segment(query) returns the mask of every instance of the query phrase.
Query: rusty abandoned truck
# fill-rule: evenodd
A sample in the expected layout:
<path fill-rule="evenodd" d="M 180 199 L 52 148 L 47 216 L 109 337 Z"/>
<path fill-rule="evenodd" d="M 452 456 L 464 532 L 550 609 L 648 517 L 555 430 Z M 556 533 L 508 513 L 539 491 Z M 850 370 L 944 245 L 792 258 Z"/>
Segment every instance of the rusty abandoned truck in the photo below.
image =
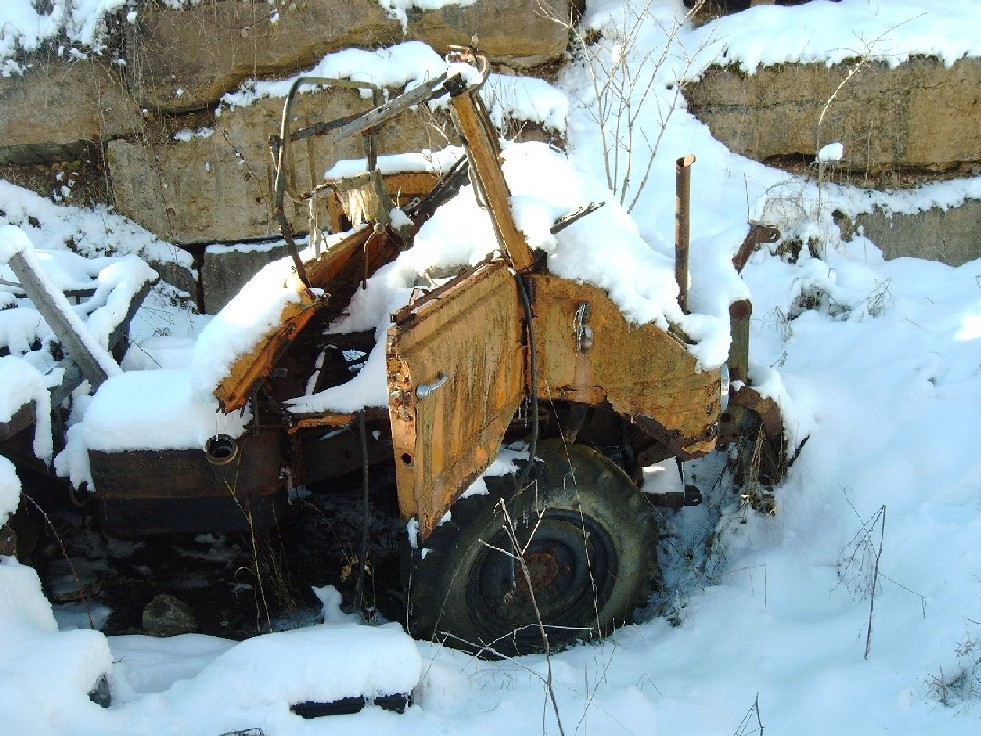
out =
<path fill-rule="evenodd" d="M 471 64 L 476 75 L 451 64 L 443 75 L 355 116 L 290 131 L 290 106 L 301 84 L 353 84 L 318 78 L 299 78 L 285 101 L 281 130 L 269 140 L 275 164 L 276 214 L 292 254 L 291 284 L 296 298 L 286 303 L 275 323 L 248 349 L 241 351 L 213 392 L 222 413 L 249 412 L 247 430 L 238 437 L 217 434 L 202 449 L 89 451 L 94 500 L 106 532 L 127 535 L 179 532 L 233 531 L 273 526 L 291 488 L 343 477 L 366 483 L 370 473 L 395 479 L 388 486 L 412 538 L 406 548 L 408 620 L 413 635 L 496 656 L 553 648 L 606 633 L 646 602 L 657 573 L 657 533 L 650 504 L 697 503 L 696 492 L 645 496 L 638 487 L 643 467 L 672 458 L 692 460 L 748 436 L 740 466 L 770 482 L 778 480 L 783 456 L 783 429 L 777 405 L 750 388 L 748 377 L 749 302 L 737 302 L 730 308 L 732 343 L 727 369 L 700 370 L 680 329 L 630 324 L 603 289 L 551 274 L 544 254 L 530 249 L 512 214 L 499 140 L 478 93 L 488 71 L 486 61 L 469 49 L 450 60 Z M 428 292 L 419 289 L 392 317 L 386 344 L 388 407 L 349 412 L 298 412 L 287 404 L 314 383 L 316 392 L 348 382 L 375 341 L 373 331 L 343 334 L 328 331 L 367 279 L 411 244 L 420 227 L 469 180 L 492 221 L 499 251 Z M 466 155 L 440 177 L 422 172 L 382 175 L 376 167 L 375 132 L 402 109 L 445 95 Z M 290 144 L 311 136 L 363 136 L 368 171 L 355 178 L 327 181 L 301 193 L 288 186 Z M 304 261 L 284 209 L 288 200 L 325 200 L 331 221 L 329 244 Z M 464 493 L 506 447 L 518 442 L 528 458 L 516 473 L 486 479 L 487 493 Z M 681 201 L 677 278 L 684 299 L 687 204 Z M 553 233 L 590 213 L 586 209 L 555 221 Z"/>

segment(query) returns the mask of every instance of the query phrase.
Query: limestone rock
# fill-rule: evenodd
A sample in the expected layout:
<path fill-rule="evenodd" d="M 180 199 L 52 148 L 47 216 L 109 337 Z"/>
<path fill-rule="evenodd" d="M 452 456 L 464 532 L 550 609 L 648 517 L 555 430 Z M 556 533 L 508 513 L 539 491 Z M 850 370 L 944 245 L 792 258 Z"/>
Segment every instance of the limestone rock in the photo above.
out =
<path fill-rule="evenodd" d="M 103 59 L 72 60 L 37 58 L 23 76 L 0 77 L 0 163 L 32 164 L 40 162 L 76 159 L 88 144 L 138 132 L 142 124 L 139 111 L 125 89 L 119 71 Z"/>
<path fill-rule="evenodd" d="M 467 46 L 474 34 L 478 37 L 479 49 L 493 61 L 506 61 L 509 66 L 521 68 L 539 65 L 560 58 L 566 50 L 569 33 L 554 19 L 565 20 L 568 15 L 568 3 L 560 0 L 544 0 L 540 3 L 527 0 L 478 0 L 473 5 L 465 6 L 448 5 L 436 10 L 416 13 L 409 17 L 408 37 L 424 41 L 440 53 L 445 54 L 451 45 Z"/>
<path fill-rule="evenodd" d="M 201 275 L 204 300 L 204 312 L 211 314 L 216 313 L 230 301 L 252 277 L 256 273 L 269 262 L 288 256 L 289 252 L 285 244 L 280 242 L 270 245 L 261 245 L 253 247 L 235 247 L 213 246 L 207 248 L 204 253 Z"/>
<path fill-rule="evenodd" d="M 855 172 L 885 172 L 896 168 L 942 170 L 967 162 L 981 161 L 981 140 L 975 132 L 981 127 L 981 59 L 961 59 L 948 68 L 938 59 L 916 58 L 891 69 L 883 63 L 865 63 L 842 85 L 856 63 L 843 63 L 828 67 L 817 64 L 785 64 L 762 68 L 750 77 L 733 68 L 713 68 L 685 91 L 690 110 L 710 128 L 714 136 L 732 150 L 758 160 L 796 156 L 813 157 L 822 144 L 835 141 L 845 144 L 842 166 Z"/>
<path fill-rule="evenodd" d="M 292 71 L 310 65 L 327 53 L 347 47 L 385 45 L 400 39 L 401 30 L 397 22 L 389 18 L 376 0 L 307 0 L 279 10 L 276 22 L 272 22 L 271 7 L 265 0 L 217 0 L 182 9 L 146 6 L 141 10 L 134 37 L 128 42 L 127 67 L 145 96 L 144 103 L 148 107 L 170 111 L 184 111 L 204 108 L 212 104 L 223 94 L 248 77 Z"/>
<path fill-rule="evenodd" d="M 159 594 L 147 604 L 143 611 L 142 622 L 145 634 L 158 637 L 168 637 L 197 631 L 198 625 L 190 606 L 182 601 L 168 594 Z"/>
<path fill-rule="evenodd" d="M 118 139 L 107 146 L 107 161 L 112 178 L 116 209 L 162 238 L 180 243 L 235 242 L 278 235 L 279 229 L 273 214 L 273 168 L 267 140 L 270 133 L 278 131 L 283 99 L 263 99 L 252 105 L 223 111 L 215 120 L 212 132 L 179 141 L 171 139 L 152 146 Z M 299 193 L 322 181 L 324 173 L 340 158 L 364 158 L 360 141 L 349 139 L 330 147 L 319 138 L 310 138 L 291 146 L 292 184 Z M 421 109 L 405 111 L 387 124 L 378 137 L 378 153 L 396 153 L 445 146 L 430 122 L 429 110 Z M 299 94 L 293 108 L 298 125 L 349 115 L 370 108 L 370 101 L 362 100 L 355 90 L 333 89 Z M 307 206 L 287 203 L 287 210 L 297 231 L 307 231 Z"/>
<path fill-rule="evenodd" d="M 912 257 L 941 261 L 953 266 L 958 266 L 981 257 L 981 240 L 977 237 L 981 229 L 981 200 L 967 199 L 959 206 L 947 209 L 933 208 L 913 214 L 887 213 L 877 208 L 870 214 L 857 215 L 854 225 L 882 250 L 885 258 Z"/>
<path fill-rule="evenodd" d="M 141 90 L 143 106 L 162 111 L 175 112 L 205 109 L 245 79 L 266 75 L 287 76 L 320 60 L 325 55 L 348 47 L 375 48 L 414 39 L 424 41 L 443 54 L 449 44 L 467 44 L 477 34 L 482 49 L 494 59 L 506 58 L 512 66 L 535 64 L 560 57 L 566 46 L 566 30 L 542 15 L 537 3 L 524 0 L 478 0 L 471 5 L 446 7 L 431 11 L 411 11 L 406 32 L 375 0 L 304 0 L 279 6 L 272 21 L 272 8 L 266 0 L 218 0 L 182 9 L 144 5 L 127 45 L 127 69 L 134 89 Z M 566 3 L 561 0 L 546 0 L 546 5 L 555 5 L 555 17 L 566 17 Z"/>

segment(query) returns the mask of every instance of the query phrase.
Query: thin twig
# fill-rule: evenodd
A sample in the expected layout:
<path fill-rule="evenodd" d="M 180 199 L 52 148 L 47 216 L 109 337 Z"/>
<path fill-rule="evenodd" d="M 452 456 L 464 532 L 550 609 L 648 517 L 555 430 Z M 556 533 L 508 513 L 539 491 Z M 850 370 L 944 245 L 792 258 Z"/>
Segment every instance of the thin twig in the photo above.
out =
<path fill-rule="evenodd" d="M 873 621 L 875 594 L 878 580 L 879 568 L 879 564 L 883 548 L 885 518 L 886 514 L 886 506 L 882 505 L 879 512 L 880 516 L 880 538 L 877 552 L 875 557 L 870 595 L 870 603 L 864 659 L 868 660 L 870 652 Z"/>

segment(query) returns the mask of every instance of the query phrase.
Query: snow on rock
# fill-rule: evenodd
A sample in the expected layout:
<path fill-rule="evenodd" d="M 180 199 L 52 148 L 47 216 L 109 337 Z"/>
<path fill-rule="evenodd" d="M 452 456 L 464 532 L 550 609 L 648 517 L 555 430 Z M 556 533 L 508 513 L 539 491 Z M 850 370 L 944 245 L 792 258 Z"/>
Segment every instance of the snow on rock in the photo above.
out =
<path fill-rule="evenodd" d="M 212 637 L 190 634 L 161 640 L 138 636 L 113 637 L 110 641 L 114 661 L 112 676 L 114 702 L 112 727 L 99 733 L 162 733 L 211 735 L 262 726 L 266 734 L 301 733 L 304 724 L 315 729 L 336 727 L 346 732 L 354 727 L 350 717 L 334 716 L 308 723 L 289 711 L 291 705 L 308 702 L 328 703 L 350 697 L 373 697 L 413 693 L 423 674 L 423 661 L 417 645 L 397 624 L 361 625 L 357 617 L 340 612 L 340 594 L 332 587 L 313 589 L 323 604 L 323 624 L 290 631 L 266 634 L 238 643 Z M 359 720 L 380 718 L 391 727 L 400 724 L 402 717 L 369 707 L 355 717 Z"/>
<path fill-rule="evenodd" d="M 87 731 L 99 722 L 103 710 L 89 699 L 88 693 L 94 689 L 99 678 L 109 671 L 111 663 L 110 652 L 106 637 L 99 632 L 88 630 L 59 632 L 49 603 L 44 597 L 37 574 L 32 568 L 20 564 L 12 557 L 0 557 L 0 694 L 0 720 L 6 733 L 42 736 L 79 732 L 79 718 L 88 722 Z"/>
<path fill-rule="evenodd" d="M 534 77 L 491 73 L 481 91 L 481 96 L 488 108 L 492 121 L 500 129 L 504 129 L 506 119 L 510 119 L 535 123 L 559 133 L 565 133 L 569 107 L 569 98 L 567 94 L 544 80 Z"/>
<path fill-rule="evenodd" d="M 411 692 L 418 682 L 422 667 L 422 661 L 415 643 L 398 624 L 367 626 L 347 624 L 326 624 L 290 631 L 271 633 L 241 642 L 216 658 L 196 678 L 177 683 L 168 694 L 173 698 L 203 706 L 220 692 L 226 709 L 259 710 L 271 704 L 289 705 L 309 701 L 325 703 L 362 695 L 372 697 Z"/>
<path fill-rule="evenodd" d="M 3 203 L 0 225 L 7 224 L 18 225 L 26 232 L 38 251 L 65 251 L 69 249 L 84 256 L 101 256 L 113 253 L 134 253 L 149 261 L 171 262 L 189 269 L 195 267 L 190 253 L 161 240 L 137 224 L 102 205 L 86 208 L 57 204 L 28 190 L 0 179 L 0 199 Z M 0 5 L 0 17 L 4 11 Z"/>
<path fill-rule="evenodd" d="M 839 142 L 825 144 L 817 153 L 816 160 L 820 163 L 824 163 L 838 161 L 842 160 L 844 152 L 844 148 L 843 144 Z"/>
<path fill-rule="evenodd" d="M 974 28 L 977 8 L 974 0 L 948 0 L 941 4 L 928 0 L 841 0 L 836 3 L 810 2 L 800 7 L 758 6 L 742 13 L 721 18 L 700 28 L 693 36 L 693 47 L 697 44 L 706 63 L 735 64 L 744 72 L 752 74 L 760 67 L 783 63 L 817 63 L 829 65 L 861 58 L 883 62 L 894 67 L 917 55 L 936 56 L 949 66 L 962 57 L 981 55 L 981 42 Z"/>
<path fill-rule="evenodd" d="M 370 83 L 383 88 L 400 88 L 414 86 L 429 79 L 435 78 L 446 71 L 446 61 L 426 44 L 420 41 L 409 41 L 376 50 L 348 49 L 327 55 L 312 68 L 304 72 L 303 76 L 349 79 L 353 81 Z M 272 97 L 286 97 L 296 78 L 283 80 L 269 81 L 264 80 L 247 82 L 239 91 L 225 94 L 221 100 L 222 105 L 230 108 L 252 104 L 255 100 Z M 360 91 L 364 98 L 370 99 L 371 93 L 368 88 Z"/>
<path fill-rule="evenodd" d="M 27 0 L 7 0 L 0 12 L 0 60 L 6 60 L 15 55 L 18 50 L 35 51 L 44 43 L 64 34 L 69 41 L 99 51 L 101 38 L 105 31 L 104 16 L 125 6 L 129 0 L 77 0 L 40 4 Z M 9 64 L 4 67 L 5 77 L 20 67 L 15 64 Z"/>
<path fill-rule="evenodd" d="M 394 19 L 401 23 L 403 32 L 407 32 L 408 22 L 408 12 L 416 9 L 421 10 L 437 10 L 449 6 L 466 6 L 473 5 L 477 0 L 378 0 L 379 5 Z"/>
<path fill-rule="evenodd" d="M 350 80 L 374 84 L 384 89 L 409 89 L 442 74 L 460 73 L 468 83 L 480 83 L 479 75 L 470 64 L 447 64 L 443 57 L 422 41 L 408 41 L 376 50 L 347 49 L 328 55 L 302 75 Z M 480 93 L 494 123 L 500 127 L 506 119 L 535 123 L 560 133 L 565 131 L 570 99 L 566 93 L 544 80 L 534 77 L 490 73 Z M 223 95 L 220 110 L 250 105 L 259 99 L 286 96 L 297 77 L 283 80 L 249 80 L 239 90 Z M 447 98 L 430 102 L 433 107 L 447 107 Z M 370 90 L 360 91 L 364 98 L 370 98 Z M 301 92 L 309 87 L 300 87 Z"/>

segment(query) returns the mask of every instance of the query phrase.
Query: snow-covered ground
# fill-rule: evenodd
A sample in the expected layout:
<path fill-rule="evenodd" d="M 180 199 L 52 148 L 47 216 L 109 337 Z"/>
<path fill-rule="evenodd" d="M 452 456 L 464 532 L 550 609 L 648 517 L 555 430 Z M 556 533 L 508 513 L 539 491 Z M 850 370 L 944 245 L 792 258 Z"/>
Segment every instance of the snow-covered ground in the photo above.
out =
<path fill-rule="evenodd" d="M 604 641 L 544 657 L 490 663 L 407 637 L 397 624 L 363 627 L 339 612 L 334 591 L 321 590 L 325 623 L 237 643 L 194 634 L 170 639 L 106 637 L 95 631 L 60 630 L 32 570 L 9 558 L 0 558 L 0 731 L 37 734 L 218 734 L 253 728 L 272 735 L 367 732 L 381 734 L 607 733 L 611 734 L 890 733 L 964 734 L 978 732 L 981 699 L 981 467 L 974 440 L 981 405 L 981 260 L 955 268 L 911 258 L 885 262 L 875 245 L 861 237 L 843 243 L 828 214 L 835 207 L 851 215 L 869 200 L 853 190 L 826 186 L 819 205 L 815 185 L 731 154 L 682 108 L 669 118 L 648 185 L 633 209 L 634 237 L 651 247 L 650 265 L 671 258 L 674 158 L 693 152 L 692 307 L 713 316 L 746 287 L 754 302 L 752 358 L 759 378 L 776 368 L 792 433 L 809 439 L 776 495 L 776 515 L 760 515 L 727 502 L 718 520 L 699 508 L 666 516 L 665 573 L 675 588 L 669 615 L 622 629 Z M 981 54 L 981 8 L 972 0 L 846 0 L 791 7 L 759 7 L 698 29 L 681 28 L 653 86 L 644 119 L 655 132 L 659 103 L 674 99 L 667 85 L 680 70 L 691 76 L 720 55 L 749 69 L 785 60 L 839 60 L 866 48 L 894 63 L 915 54 L 937 54 L 947 62 Z M 58 208 L 1 181 L 6 224 L 22 227 L 37 248 L 61 249 L 70 232 L 83 232 L 119 250 L 166 247 L 110 213 Z M 568 64 L 558 87 L 568 100 L 569 171 L 590 196 L 605 182 L 587 70 L 581 61 Z M 588 237 L 549 243 L 554 267 L 622 290 L 622 304 L 646 291 L 610 238 L 591 258 L 582 258 Z M 738 283 L 725 265 L 747 230 L 746 220 L 764 213 L 787 234 L 823 243 L 823 259 L 804 252 L 796 263 L 757 252 Z M 357 714 L 304 721 L 289 710 L 290 703 L 409 690 L 415 703 L 401 716 L 372 706 Z M 659 48 L 683 11 L 681 0 L 654 0 L 634 47 L 607 49 L 632 59 L 639 49 Z M 978 194 L 976 179 L 877 196 L 901 212 Z M 601 27 L 624 20 L 623 0 L 590 0 L 585 23 Z M 0 517 L 16 505 L 19 482 L 11 464 L 0 457 Z M 87 690 L 106 672 L 114 704 L 106 710 L 88 700 Z M 197 335 L 202 320 L 170 313 L 168 329 L 175 336 Z M 778 186 L 791 192 L 796 206 L 783 212 L 765 202 Z M 37 392 L 39 376 L 7 367 L 27 391 Z M 536 149 L 516 148 L 510 175 Z M 1 8 L 28 14 L 26 0 Z M 552 680 L 556 709 L 547 698 L 546 678 Z M 523 224 L 534 238 L 534 216 Z M 95 10 L 122 3 L 90 3 Z M 692 471 L 711 475 L 708 463 Z"/>

